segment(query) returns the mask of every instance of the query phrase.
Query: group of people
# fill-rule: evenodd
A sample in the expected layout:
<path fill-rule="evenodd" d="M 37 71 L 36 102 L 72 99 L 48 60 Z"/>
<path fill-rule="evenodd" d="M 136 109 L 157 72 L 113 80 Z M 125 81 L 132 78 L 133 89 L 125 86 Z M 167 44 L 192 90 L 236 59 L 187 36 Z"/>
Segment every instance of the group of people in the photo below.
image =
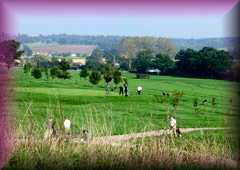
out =
<path fill-rule="evenodd" d="M 125 83 L 122 87 L 122 84 L 119 88 L 119 95 L 124 96 L 128 96 L 129 95 L 129 91 L 127 83 L 126 85 Z"/>
<path fill-rule="evenodd" d="M 49 119 L 48 120 L 46 125 L 46 129 L 44 135 L 44 140 L 47 140 L 57 136 L 57 130 L 55 125 L 56 125 L 55 121 L 51 118 Z M 63 123 L 64 128 L 66 137 L 68 137 L 64 139 L 69 139 L 67 138 L 71 135 L 70 131 L 71 127 L 71 121 L 69 119 L 65 119 Z M 90 141 L 90 135 L 88 131 L 89 130 L 83 129 L 82 132 L 80 140 L 81 143 L 89 143 Z"/>
<path fill-rule="evenodd" d="M 54 122 L 53 119 L 48 119 L 46 130 L 44 135 L 44 139 L 46 140 L 52 137 L 56 136 L 55 120 Z M 175 136 L 181 137 L 181 133 L 179 128 L 177 128 L 177 122 L 175 117 L 171 117 L 169 123 L 170 127 L 169 131 L 170 129 L 171 134 L 173 134 Z M 90 136 L 88 130 L 84 129 L 82 132 L 82 138 L 80 140 L 81 143 L 89 143 L 90 141 Z M 65 134 L 70 135 L 71 121 L 69 119 L 65 119 L 63 123 L 64 128 L 65 130 Z"/>
<path fill-rule="evenodd" d="M 122 87 L 122 84 L 119 88 L 119 95 L 124 96 L 129 96 L 129 91 L 127 83 L 126 85 L 125 83 Z M 138 86 L 136 91 L 138 95 L 141 95 L 143 90 L 142 86 Z"/>

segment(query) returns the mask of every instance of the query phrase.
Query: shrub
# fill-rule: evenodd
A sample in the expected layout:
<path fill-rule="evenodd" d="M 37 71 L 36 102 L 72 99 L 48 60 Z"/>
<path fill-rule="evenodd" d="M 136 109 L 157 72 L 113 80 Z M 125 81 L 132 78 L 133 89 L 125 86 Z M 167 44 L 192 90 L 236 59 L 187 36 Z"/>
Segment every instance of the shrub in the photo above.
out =
<path fill-rule="evenodd" d="M 119 84 L 122 80 L 122 75 L 120 71 L 119 70 L 115 70 L 113 73 L 113 80 L 115 84 Z"/>
<path fill-rule="evenodd" d="M 81 70 L 80 73 L 80 77 L 85 78 L 87 78 L 89 75 L 89 73 L 87 69 L 85 68 Z"/>
<path fill-rule="evenodd" d="M 54 67 L 50 69 L 50 75 L 52 79 L 56 78 L 57 76 L 58 68 Z"/>
<path fill-rule="evenodd" d="M 40 68 L 33 68 L 31 74 L 34 78 L 39 79 L 43 76 L 42 75 Z"/>
<path fill-rule="evenodd" d="M 97 71 L 93 71 L 90 75 L 89 79 L 90 83 L 92 83 L 94 85 L 98 84 L 102 78 L 100 72 Z"/>
<path fill-rule="evenodd" d="M 107 84 L 112 81 L 112 77 L 113 78 L 111 73 L 108 72 L 104 74 L 104 79 Z"/>
<path fill-rule="evenodd" d="M 70 79 L 71 77 L 70 73 L 66 71 L 63 71 L 59 69 L 57 71 L 57 77 L 63 79 Z"/>

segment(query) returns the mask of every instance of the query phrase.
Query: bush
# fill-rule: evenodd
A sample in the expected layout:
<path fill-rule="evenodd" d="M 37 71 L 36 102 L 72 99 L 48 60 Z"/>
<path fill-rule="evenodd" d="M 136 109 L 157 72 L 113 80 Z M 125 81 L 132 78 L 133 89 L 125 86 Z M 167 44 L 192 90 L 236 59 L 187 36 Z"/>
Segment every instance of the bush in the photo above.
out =
<path fill-rule="evenodd" d="M 123 80 L 124 84 L 128 84 L 128 81 L 126 77 L 125 77 L 121 80 Z"/>
<path fill-rule="evenodd" d="M 85 78 L 87 78 L 89 75 L 89 73 L 87 69 L 85 68 L 81 70 L 80 73 L 80 77 Z"/>
<path fill-rule="evenodd" d="M 89 79 L 90 83 L 92 83 L 94 85 L 98 84 L 102 78 L 100 72 L 97 71 L 93 71 L 90 75 Z"/>
<path fill-rule="evenodd" d="M 104 79 L 107 84 L 112 81 L 112 77 L 113 78 L 111 73 L 105 73 L 104 75 Z"/>
<path fill-rule="evenodd" d="M 43 76 L 42 75 L 40 68 L 33 68 L 31 74 L 34 78 L 39 79 Z"/>
<path fill-rule="evenodd" d="M 57 69 L 57 77 L 63 79 L 70 79 L 71 77 L 70 73 L 66 71 L 63 71 L 59 69 Z"/>
<path fill-rule="evenodd" d="M 52 79 L 56 78 L 57 76 L 58 68 L 54 67 L 50 69 L 50 75 Z"/>
<path fill-rule="evenodd" d="M 115 70 L 113 73 L 113 77 L 114 81 L 115 84 L 119 84 L 122 80 L 122 76 L 120 71 L 119 70 Z"/>

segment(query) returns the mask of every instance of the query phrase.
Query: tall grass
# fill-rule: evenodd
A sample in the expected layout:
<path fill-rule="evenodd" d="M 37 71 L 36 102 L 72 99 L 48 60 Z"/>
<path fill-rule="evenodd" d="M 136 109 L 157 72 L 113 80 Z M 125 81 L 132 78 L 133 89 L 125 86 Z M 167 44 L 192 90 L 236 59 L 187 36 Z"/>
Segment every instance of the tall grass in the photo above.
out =
<path fill-rule="evenodd" d="M 209 80 L 203 82 L 204 88 L 198 86 L 200 80 L 181 79 L 181 82 L 176 85 L 173 82 L 178 79 L 166 77 L 154 77 L 151 82 L 144 82 L 148 95 L 142 96 L 130 96 L 127 98 L 120 98 L 116 96 L 101 97 L 97 96 L 88 96 L 84 93 L 82 96 L 60 95 L 53 95 L 53 93 L 32 93 L 30 89 L 29 92 L 18 92 L 16 102 L 21 108 L 17 108 L 18 112 L 15 130 L 17 138 L 13 146 L 12 153 L 8 163 L 4 169 L 96 169 L 205 169 L 206 167 L 214 169 L 231 169 L 233 162 L 223 161 L 226 159 L 236 159 L 235 147 L 236 143 L 234 137 L 230 134 L 225 136 L 223 132 L 217 133 L 201 133 L 184 135 L 180 138 L 174 138 L 169 136 L 151 137 L 131 140 L 126 142 L 108 144 L 85 144 L 73 143 L 71 139 L 81 137 L 81 129 L 87 129 L 92 137 L 107 136 L 118 134 L 125 134 L 138 131 L 147 131 L 167 127 L 167 118 L 172 112 L 177 113 L 177 118 L 178 122 L 184 122 L 185 127 L 215 126 L 222 124 L 223 106 L 220 99 L 224 91 L 223 85 L 219 86 L 218 92 L 208 84 L 215 84 L 215 81 Z M 70 80 L 66 81 L 56 80 L 52 82 L 33 80 L 28 84 L 27 78 L 26 81 L 19 81 L 19 87 L 44 87 L 42 90 L 49 86 L 49 91 L 54 90 L 54 87 L 69 88 L 69 84 L 77 89 L 70 91 L 74 94 L 79 86 L 82 88 L 88 89 L 86 82 L 82 82 L 77 79 L 75 84 Z M 215 103 L 212 107 L 203 105 L 200 109 L 202 114 L 196 114 L 192 113 L 193 97 L 201 98 L 202 93 L 217 96 Z M 43 136 L 45 129 L 45 124 L 50 117 L 56 120 L 57 136 L 51 140 L 43 140 Z M 157 79 L 161 79 L 161 86 L 157 92 L 160 92 L 160 88 L 166 89 L 170 86 L 169 90 L 175 94 L 173 97 L 164 97 L 155 92 L 158 86 L 154 87 L 160 80 Z M 70 136 L 65 136 L 63 128 L 63 120 L 66 118 L 70 119 L 72 123 L 71 133 Z M 174 92 L 174 89 L 181 89 L 190 86 L 192 82 L 199 93 L 196 93 L 192 90 L 184 89 L 184 93 Z M 135 89 L 134 84 L 138 84 L 137 80 L 131 79 L 130 88 Z M 67 142 L 64 138 L 70 138 Z M 225 82 L 217 82 L 219 83 L 225 84 Z M 128 119 L 132 119 L 130 123 Z"/>
<path fill-rule="evenodd" d="M 207 167 L 214 169 L 233 169 L 233 164 L 223 160 L 233 158 L 232 151 L 231 152 L 232 147 L 228 139 L 221 140 L 221 142 L 216 139 L 209 139 L 205 138 L 202 140 L 197 140 L 191 137 L 184 137 L 180 139 L 175 138 L 171 138 L 167 136 L 163 136 L 159 138 L 148 138 L 141 140 L 136 140 L 127 142 L 117 145 L 103 145 L 99 144 L 95 145 L 91 144 L 87 145 L 83 144 L 66 143 L 61 140 L 55 140 L 46 142 L 40 139 L 29 139 L 16 146 L 11 158 L 5 168 L 6 169 L 85 169 L 163 169 L 203 169 Z"/>
<path fill-rule="evenodd" d="M 99 143 L 97 144 L 86 144 L 72 143 L 71 140 L 65 141 L 66 137 L 63 130 L 64 111 L 60 100 L 57 100 L 57 104 L 55 104 L 55 108 L 50 107 L 46 109 L 48 113 L 45 121 L 47 121 L 48 117 L 52 117 L 56 122 L 56 127 L 58 131 L 58 135 L 51 140 L 43 140 L 43 133 L 46 127 L 35 123 L 32 113 L 32 105 L 31 101 L 26 104 L 26 110 L 25 117 L 29 123 L 24 131 L 20 124 L 16 129 L 22 129 L 24 132 L 18 134 L 19 139 L 15 142 L 10 160 L 4 169 L 163 169 L 202 169 L 206 168 L 219 169 L 233 169 L 233 163 L 224 160 L 227 159 L 236 159 L 234 148 L 234 140 L 231 135 L 226 137 L 222 134 L 193 134 L 185 135 L 181 138 L 175 138 L 165 135 L 158 137 L 151 137 L 140 139 L 135 139 L 130 141 L 108 145 Z M 73 122 L 73 126 L 70 138 L 81 136 L 77 135 L 81 129 L 88 129 L 93 137 L 112 135 L 114 122 L 111 116 L 112 114 L 111 103 L 104 106 L 105 114 L 95 114 L 99 110 L 92 105 L 84 109 L 85 114 L 81 117 L 83 124 L 74 124 L 75 119 L 80 117 L 67 117 Z"/>

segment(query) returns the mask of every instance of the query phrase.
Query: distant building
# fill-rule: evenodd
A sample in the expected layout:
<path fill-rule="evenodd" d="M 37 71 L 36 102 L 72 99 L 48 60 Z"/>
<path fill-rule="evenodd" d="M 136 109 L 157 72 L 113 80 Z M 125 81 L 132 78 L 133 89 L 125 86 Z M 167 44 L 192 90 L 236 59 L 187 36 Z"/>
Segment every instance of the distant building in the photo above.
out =
<path fill-rule="evenodd" d="M 86 65 L 86 59 L 84 58 L 74 58 L 73 60 L 72 58 L 71 65 L 71 69 L 76 70 L 80 69 L 82 66 Z"/>
<path fill-rule="evenodd" d="M 85 65 L 86 63 L 86 59 L 84 58 L 75 58 L 73 59 L 72 60 L 72 64 Z"/>
<path fill-rule="evenodd" d="M 49 56 L 58 55 L 68 55 L 74 57 L 75 57 L 78 55 L 84 55 L 89 56 L 93 53 L 91 52 L 97 47 L 93 45 L 67 45 L 51 44 L 53 45 L 49 44 L 47 45 L 43 45 L 35 46 L 31 47 L 32 52 L 33 50 L 33 55 L 45 55 Z"/>

